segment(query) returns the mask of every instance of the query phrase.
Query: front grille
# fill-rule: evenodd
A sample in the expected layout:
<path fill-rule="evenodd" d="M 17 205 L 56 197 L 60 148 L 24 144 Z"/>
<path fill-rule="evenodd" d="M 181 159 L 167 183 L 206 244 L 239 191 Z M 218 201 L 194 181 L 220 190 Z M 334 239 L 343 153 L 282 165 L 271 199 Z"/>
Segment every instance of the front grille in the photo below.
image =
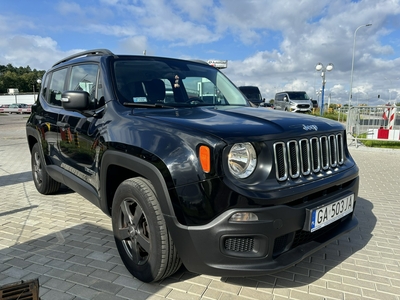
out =
<path fill-rule="evenodd" d="M 250 237 L 242 238 L 233 237 L 231 238 L 227 238 L 224 243 L 225 249 L 229 251 L 240 252 L 249 252 L 253 251 L 254 243 L 254 239 Z"/>
<path fill-rule="evenodd" d="M 273 147 L 274 150 L 276 177 L 278 181 L 285 181 L 290 178 L 295 179 L 301 176 L 308 176 L 313 173 L 315 174 L 324 171 L 335 169 L 344 164 L 344 153 L 343 136 L 340 134 L 326 136 L 314 137 L 307 139 L 295 140 L 291 140 L 287 142 L 276 142 Z"/>
<path fill-rule="evenodd" d="M 297 107 L 303 109 L 308 109 L 310 106 L 311 105 L 305 104 L 298 104 Z"/>

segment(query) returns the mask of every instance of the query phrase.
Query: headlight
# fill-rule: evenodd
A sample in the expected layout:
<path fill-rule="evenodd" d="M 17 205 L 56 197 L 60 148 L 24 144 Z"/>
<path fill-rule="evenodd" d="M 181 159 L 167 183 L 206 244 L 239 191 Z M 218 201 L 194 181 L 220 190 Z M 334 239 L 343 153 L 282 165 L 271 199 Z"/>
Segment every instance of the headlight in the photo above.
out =
<path fill-rule="evenodd" d="M 252 174 L 255 169 L 257 162 L 256 153 L 254 147 L 249 143 L 238 143 L 233 145 L 229 153 L 228 158 L 228 164 L 231 174 L 238 178 L 247 178 Z"/>

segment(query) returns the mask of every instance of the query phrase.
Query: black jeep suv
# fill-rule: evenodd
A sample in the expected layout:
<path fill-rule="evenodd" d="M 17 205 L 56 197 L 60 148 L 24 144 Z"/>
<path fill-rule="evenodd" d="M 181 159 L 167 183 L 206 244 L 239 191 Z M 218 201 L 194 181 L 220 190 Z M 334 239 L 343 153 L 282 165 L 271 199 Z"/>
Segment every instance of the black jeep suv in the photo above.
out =
<path fill-rule="evenodd" d="M 262 275 L 289 267 L 355 227 L 358 223 L 353 215 L 359 187 L 358 169 L 347 148 L 345 128 L 340 123 L 318 117 L 294 114 L 252 107 L 243 95 L 222 72 L 204 62 L 145 56 L 116 55 L 106 49 L 97 49 L 76 54 L 56 63 L 44 76 L 39 96 L 32 109 L 26 129 L 35 186 L 41 194 L 56 193 L 61 183 L 69 187 L 110 215 L 117 248 L 126 267 L 138 279 L 147 282 L 160 280 L 176 272 L 182 262 L 189 271 L 220 276 Z"/>

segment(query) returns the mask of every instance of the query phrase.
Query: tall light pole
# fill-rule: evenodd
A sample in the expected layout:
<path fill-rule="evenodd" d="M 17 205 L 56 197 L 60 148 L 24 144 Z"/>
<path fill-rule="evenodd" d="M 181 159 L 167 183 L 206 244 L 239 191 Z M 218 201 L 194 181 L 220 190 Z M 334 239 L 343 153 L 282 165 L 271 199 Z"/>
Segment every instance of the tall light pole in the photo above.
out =
<path fill-rule="evenodd" d="M 352 89 L 353 79 L 354 61 L 355 51 L 356 35 L 358 30 L 363 27 L 371 26 L 373 24 L 369 23 L 371 24 L 360 25 L 362 26 L 357 27 L 354 33 L 353 44 L 352 62 L 351 71 L 350 87 L 349 98 L 349 105 L 348 109 L 350 110 L 352 95 Z"/>
<path fill-rule="evenodd" d="M 324 93 L 326 80 L 325 79 L 326 71 L 331 71 L 333 68 L 333 64 L 331 63 L 329 63 L 325 68 L 322 63 L 318 63 L 315 68 L 316 68 L 316 71 L 321 71 L 322 83 L 321 103 L 320 113 L 322 117 L 323 114 L 324 108 Z"/>

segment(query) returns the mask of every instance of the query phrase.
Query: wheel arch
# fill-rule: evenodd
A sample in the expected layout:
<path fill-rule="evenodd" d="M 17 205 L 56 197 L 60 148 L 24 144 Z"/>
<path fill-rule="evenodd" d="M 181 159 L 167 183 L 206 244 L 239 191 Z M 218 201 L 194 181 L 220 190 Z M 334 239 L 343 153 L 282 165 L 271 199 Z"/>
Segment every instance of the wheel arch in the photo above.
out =
<path fill-rule="evenodd" d="M 28 146 L 31 153 L 32 151 L 32 149 L 35 144 L 39 142 L 38 137 L 37 129 L 36 131 L 33 127 L 28 127 L 26 128 L 27 132 L 27 138 Z"/>
<path fill-rule="evenodd" d="M 116 190 L 120 183 L 129 178 L 138 177 L 143 177 L 149 180 L 153 185 L 163 214 L 174 215 L 174 213 L 169 194 L 166 182 L 160 170 L 151 163 L 135 156 L 125 153 L 113 150 L 109 150 L 104 153 L 102 159 L 100 173 L 101 199 L 100 207 L 107 215 L 111 216 L 111 209 L 114 195 Z"/>

